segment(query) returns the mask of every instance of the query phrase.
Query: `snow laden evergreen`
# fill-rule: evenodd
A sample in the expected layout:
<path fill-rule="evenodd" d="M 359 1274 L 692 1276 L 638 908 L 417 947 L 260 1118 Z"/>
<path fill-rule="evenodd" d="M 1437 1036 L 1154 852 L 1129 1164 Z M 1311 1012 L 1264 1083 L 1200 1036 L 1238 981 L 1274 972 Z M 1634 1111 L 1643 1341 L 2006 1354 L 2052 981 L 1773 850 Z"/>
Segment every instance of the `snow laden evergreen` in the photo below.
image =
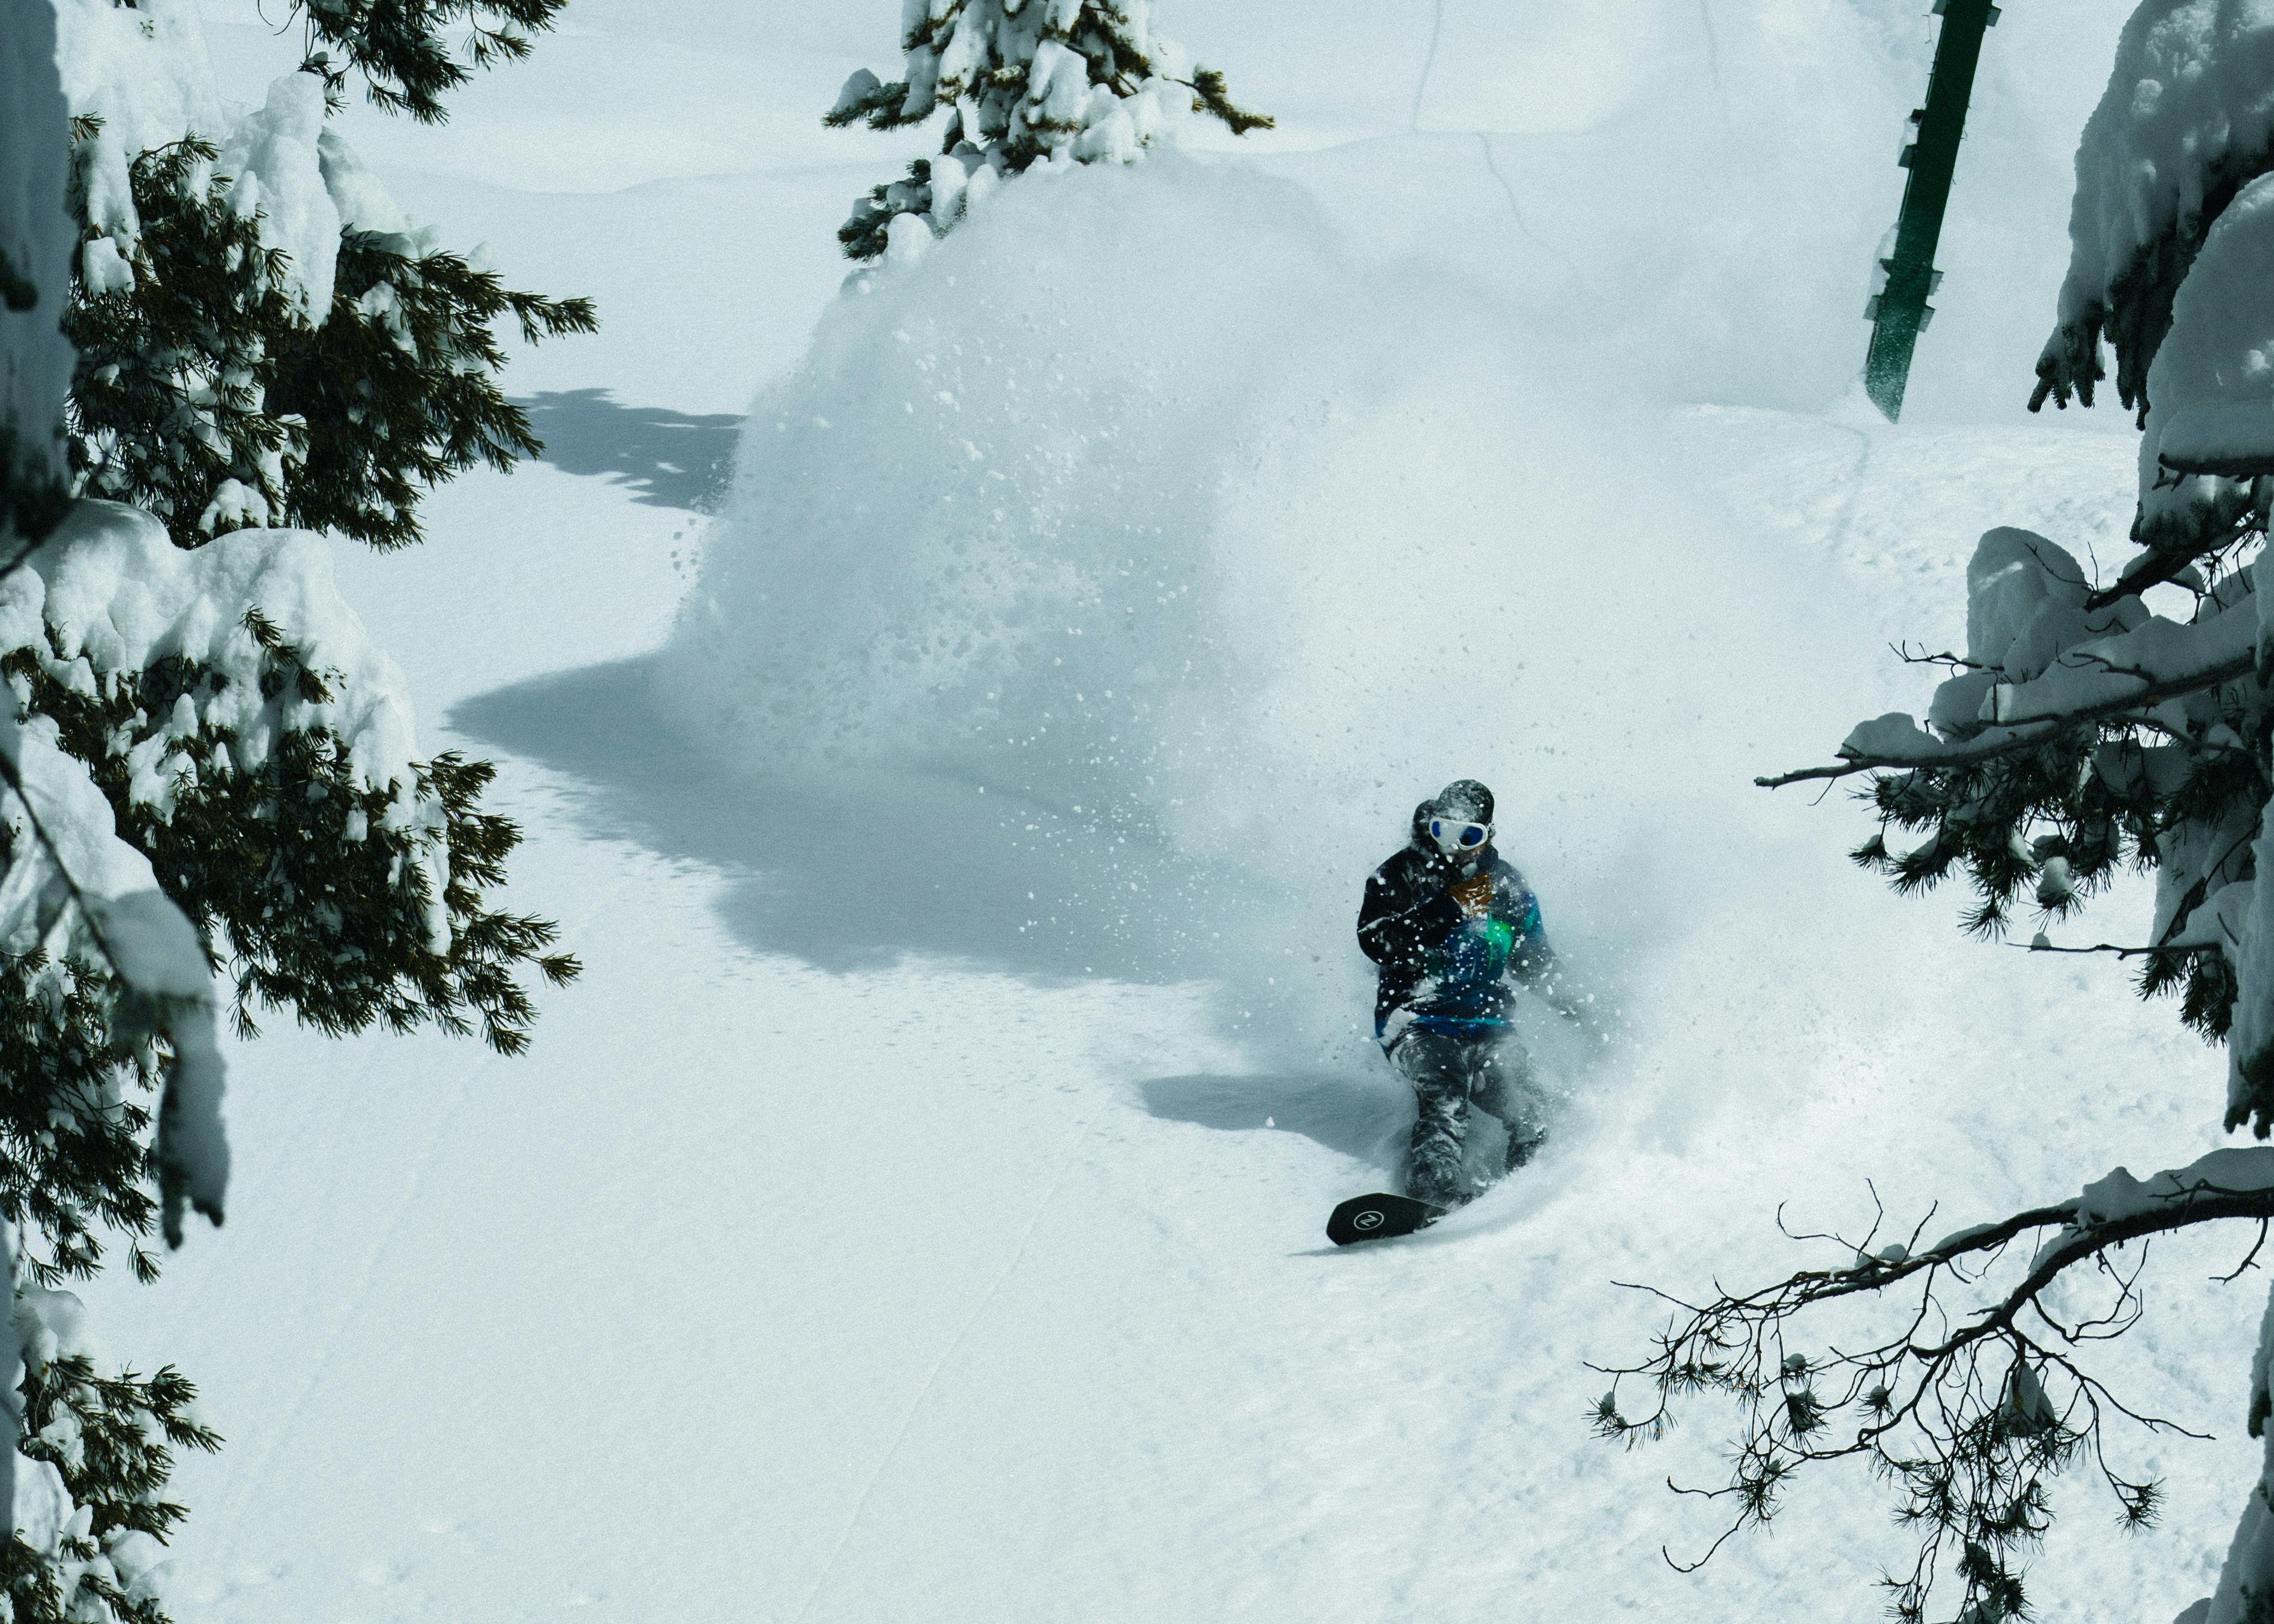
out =
<path fill-rule="evenodd" d="M 2101 342 L 2105 335 L 2115 351 L 2120 400 L 2145 416 L 2150 367 L 2173 318 L 2174 301 L 2213 225 L 2245 185 L 2274 168 L 2274 78 L 2267 72 L 2268 26 L 2262 8 L 2236 0 L 2150 0 L 2138 8 L 2124 28 L 2112 84 L 2088 123 L 2080 145 L 2071 221 L 2072 260 L 2059 296 L 2056 327 L 2039 360 L 2033 409 L 2049 398 L 2064 406 L 2073 395 L 2091 406 L 2096 383 L 2105 377 Z"/>
<path fill-rule="evenodd" d="M 157 515 L 184 547 L 242 525 L 325 529 L 384 548 L 419 539 L 417 508 L 422 491 L 479 462 L 503 469 L 538 449 L 524 414 L 504 399 L 496 378 L 504 359 L 492 324 L 510 316 L 527 340 L 592 329 L 591 304 L 511 290 L 476 256 L 450 252 L 410 223 L 327 124 L 329 81 L 317 66 L 277 79 L 262 107 L 224 131 L 200 127 L 197 100 L 174 117 L 135 105 L 117 81 L 165 80 L 164 35 L 119 38 L 119 14 L 73 0 L 64 50 L 91 59 L 75 128 L 73 204 L 83 230 L 69 331 L 81 355 L 72 397 L 73 460 L 84 492 L 132 503 Z"/>
<path fill-rule="evenodd" d="M 45 1621 L 163 1619 L 146 1583 L 182 1509 L 162 1497 L 175 1447 L 210 1448 L 219 1441 L 194 1418 L 192 1387 L 170 1368 L 146 1379 L 116 1367 L 84 1332 L 79 1303 L 55 1282 L 94 1267 L 99 1228 L 142 1236 L 160 1214 L 176 1236 L 185 1202 L 220 1222 L 228 1170 L 209 966 L 194 927 L 158 889 L 147 858 L 118 837 L 109 803 L 41 720 L 0 716 L 0 1264 L 14 1282 L 13 1336 L 0 1340 L 0 1501 L 13 1507 L 10 1535 L 0 1553 L 0 1591 L 11 1619 Z M 64 201 L 68 135 L 49 0 L 0 8 L 0 591 L 14 591 L 71 510 L 61 428 L 73 356 L 62 331 L 72 243 Z M 155 1091 L 159 1137 L 148 1140 Z"/>
<path fill-rule="evenodd" d="M 1188 110 L 1213 116 L 1238 134 L 1273 125 L 1272 118 L 1244 110 L 1231 102 L 1221 73 L 1193 64 L 1181 49 L 1152 29 L 1148 0 L 903 0 L 904 79 L 885 83 L 865 69 L 849 78 L 825 122 L 836 128 L 861 121 L 879 131 L 924 123 L 943 108 L 949 113 L 937 158 L 912 162 L 907 179 L 878 186 L 859 201 L 838 235 L 848 257 L 867 261 L 885 252 L 896 221 L 909 215 L 936 236 L 949 229 L 1002 181 L 1042 162 L 1132 162 Z"/>
<path fill-rule="evenodd" d="M 533 1015 L 520 974 L 573 975 L 548 923 L 486 905 L 518 831 L 478 807 L 491 769 L 449 756 L 418 761 L 405 681 L 336 593 L 320 529 L 386 548 L 415 540 L 422 492 L 478 461 L 503 468 L 538 446 L 498 387 L 494 319 L 512 316 L 528 338 L 591 327 L 587 305 L 508 291 L 488 268 L 415 230 L 325 125 L 346 64 L 368 73 L 373 99 L 428 118 L 463 74 L 438 31 L 473 24 L 475 64 L 517 55 L 558 6 L 311 5 L 311 59 L 242 119 L 219 110 L 195 9 L 184 0 L 27 0 L 0 11 L 0 292 L 6 342 L 0 431 L 0 670 L 14 702 L 0 719 L 0 1214 L 15 1290 L 12 1397 L 16 1525 L 0 1563 L 9 1617 L 162 1624 L 157 1559 L 183 1508 L 163 1496 L 176 1449 L 217 1447 L 180 1372 L 121 1370 L 87 1333 L 68 1282 L 94 1274 L 115 1242 L 147 1277 L 154 1228 L 178 1244 L 187 1210 L 221 1221 L 227 1174 L 213 974 L 229 975 L 239 1027 L 275 1008 L 331 1033 L 433 1024 L 517 1052 Z"/>
<path fill-rule="evenodd" d="M 406 113 L 420 123 L 436 124 L 448 118 L 442 97 L 470 81 L 472 72 L 527 56 L 535 34 L 548 31 L 567 0 L 296 0 L 291 10 L 303 24 L 310 68 L 322 73 L 332 88 L 341 87 L 351 72 L 362 78 L 369 101 L 384 109 Z M 453 41 L 462 45 L 463 57 L 453 53 Z"/>
<path fill-rule="evenodd" d="M 330 129 L 329 58 L 275 81 L 262 107 L 208 137 L 198 122 L 218 119 L 192 15 L 176 1 L 64 0 L 63 64 L 76 86 L 71 199 L 81 226 L 66 330 L 80 352 L 71 399 L 72 456 L 81 492 L 130 503 L 158 519 L 176 549 L 203 549 L 240 530 L 290 526 L 328 530 L 385 549 L 417 540 L 419 495 L 477 462 L 505 469 L 538 447 L 523 415 L 501 395 L 495 319 L 509 315 L 528 338 L 591 327 L 590 305 L 508 290 L 491 270 L 415 229 Z M 184 574 L 139 535 L 119 577 L 180 605 L 230 598 L 229 637 L 129 615 L 107 632 L 102 588 L 69 595 L 82 555 L 66 552 L 34 576 L 43 595 L 10 605 L 0 663 L 28 713 L 54 721 L 58 747 L 83 763 L 235 980 L 239 1025 L 278 1007 L 332 1033 L 434 1023 L 514 1053 L 525 1044 L 531 1006 L 515 972 L 527 964 L 558 980 L 571 971 L 544 921 L 496 912 L 483 902 L 518 833 L 478 807 L 491 769 L 449 756 L 413 765 L 403 739 L 375 752 L 363 718 L 399 688 L 339 633 L 343 616 L 248 590 L 241 556 Z M 429 117 L 462 68 L 431 57 L 468 8 L 310 8 L 311 40 L 371 65 L 374 97 Z M 537 6 L 478 36 L 476 60 L 492 59 L 552 13 Z"/>
<path fill-rule="evenodd" d="M 2177 994 L 2180 1019 L 2227 1049 L 2226 1128 L 2274 1132 L 2274 584 L 2264 545 L 2274 494 L 2274 18 L 2232 0 L 2148 0 L 2124 29 L 2113 76 L 2078 151 L 2071 265 L 2031 403 L 2091 400 L 2110 341 L 2121 397 L 2141 424 L 2134 558 L 2100 583 L 2058 539 L 2006 527 L 1983 536 L 1968 571 L 1967 646 L 1927 659 L 1946 670 L 1924 720 L 1893 713 L 1856 726 L 1829 764 L 1763 781 L 1773 785 L 1868 775 L 1880 828 L 1854 855 L 1906 891 L 1963 876 L 1975 933 L 2001 935 L 2020 910 L 2046 926 L 2072 918 L 2125 867 L 2153 873 L 2157 901 L 2143 930 L 2071 951 L 2117 953 L 2137 963 L 2142 995 Z M 1657 1402 L 1636 1419 L 1608 1393 L 1597 1417 L 1606 1433 L 1631 1440 L 1655 1434 L 1679 1394 L 1706 1387 L 1737 1395 L 1748 1420 L 1729 1485 L 1743 1522 L 1766 1520 L 1802 1465 L 1864 1455 L 1901 1491 L 1901 1517 L 1924 1533 L 1917 1567 L 1888 1581 L 1900 1617 L 1920 1619 L 1939 1576 L 1954 1568 L 1967 1618 L 2019 1617 L 2027 1599 L 2017 1557 L 2050 1523 L 2052 1479 L 2079 1462 L 2103 1477 L 2127 1527 L 2153 1521 L 2157 1488 L 2104 1428 L 2120 1417 L 2171 1431 L 2095 1374 L 2090 1345 L 2135 1321 L 2145 1251 L 2120 1252 L 2131 1240 L 2225 1218 L 2274 1220 L 2274 1149 L 2239 1147 L 2142 1181 L 2119 1168 L 2082 1194 L 1926 1243 L 1924 1232 L 1819 1237 L 1841 1249 L 1834 1266 L 1681 1312 L 1650 1359 L 1623 1372 L 1650 1383 Z M 2243 1624 L 2274 1613 L 2274 1308 L 2250 1374 L 2246 1421 L 2270 1449 L 2215 1595 L 2187 1612 L 2187 1624 Z M 1814 1327 L 1835 1301 L 1890 1295 L 1910 1304 L 1885 1341 Z"/>

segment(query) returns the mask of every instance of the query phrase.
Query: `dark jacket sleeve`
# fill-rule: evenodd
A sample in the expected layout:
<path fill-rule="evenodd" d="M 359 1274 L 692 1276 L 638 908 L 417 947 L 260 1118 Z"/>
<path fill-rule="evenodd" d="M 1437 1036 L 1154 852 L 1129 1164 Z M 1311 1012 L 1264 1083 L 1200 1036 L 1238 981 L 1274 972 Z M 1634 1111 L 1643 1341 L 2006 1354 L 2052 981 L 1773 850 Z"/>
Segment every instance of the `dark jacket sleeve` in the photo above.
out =
<path fill-rule="evenodd" d="M 1413 876 L 1400 874 L 1395 859 L 1368 876 L 1356 933 L 1360 949 L 1378 965 L 1404 966 L 1417 963 L 1427 949 L 1443 940 L 1459 928 L 1465 917 L 1459 904 L 1444 887 L 1415 884 Z"/>

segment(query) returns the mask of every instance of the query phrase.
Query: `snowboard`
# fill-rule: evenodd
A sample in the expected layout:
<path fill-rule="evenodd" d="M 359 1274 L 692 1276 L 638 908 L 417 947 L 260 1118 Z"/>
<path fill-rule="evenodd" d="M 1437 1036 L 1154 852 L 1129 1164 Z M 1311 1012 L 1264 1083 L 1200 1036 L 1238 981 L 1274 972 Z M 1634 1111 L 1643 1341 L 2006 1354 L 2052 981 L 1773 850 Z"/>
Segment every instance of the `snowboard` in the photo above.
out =
<path fill-rule="evenodd" d="M 1404 1236 L 1422 1229 L 1444 1215 L 1449 1209 L 1396 1194 L 1376 1193 L 1347 1199 L 1335 1208 L 1327 1224 L 1327 1237 L 1337 1245 L 1348 1245 L 1357 1242 Z"/>

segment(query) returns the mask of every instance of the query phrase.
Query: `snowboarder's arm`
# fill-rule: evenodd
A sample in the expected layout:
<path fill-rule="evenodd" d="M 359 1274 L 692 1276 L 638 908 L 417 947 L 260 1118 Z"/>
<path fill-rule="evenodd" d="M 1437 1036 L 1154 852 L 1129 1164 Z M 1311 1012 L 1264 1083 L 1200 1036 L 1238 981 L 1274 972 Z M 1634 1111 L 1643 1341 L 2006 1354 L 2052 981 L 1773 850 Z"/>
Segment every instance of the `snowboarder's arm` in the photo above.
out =
<path fill-rule="evenodd" d="M 1532 989 L 1554 1006 L 1561 1007 L 1557 1001 L 1557 958 L 1541 926 L 1536 902 L 1527 902 L 1520 916 L 1510 922 L 1515 925 L 1517 937 L 1510 959 L 1510 972 L 1513 979 Z"/>
<path fill-rule="evenodd" d="M 1558 974 L 1558 959 L 1546 935 L 1536 898 L 1526 890 L 1521 891 L 1510 920 L 1517 930 L 1518 941 L 1510 959 L 1510 973 L 1553 1009 L 1582 1027 L 1594 1031 L 1597 1023 L 1590 1004 L 1570 987 L 1568 978 Z"/>
<path fill-rule="evenodd" d="M 1549 1007 L 1585 1031 L 1600 1035 L 1598 1019 L 1590 1001 L 1575 989 L 1567 976 L 1560 974 L 1557 959 L 1543 932 L 1534 934 L 1525 941 L 1511 961 L 1512 971 Z"/>
<path fill-rule="evenodd" d="M 1586 1034 L 1606 1043 L 1610 1038 L 1600 1010 L 1591 995 L 1583 994 L 1564 974 L 1560 974 L 1558 962 L 1543 933 L 1533 937 L 1521 951 L 1525 955 L 1522 977 L 1540 999 Z"/>
<path fill-rule="evenodd" d="M 1404 895 L 1386 873 L 1379 869 L 1368 879 L 1356 930 L 1360 949 L 1374 962 L 1384 965 L 1410 962 L 1457 930 L 1467 917 L 1459 902 L 1447 890 L 1436 889 L 1418 903 Z"/>

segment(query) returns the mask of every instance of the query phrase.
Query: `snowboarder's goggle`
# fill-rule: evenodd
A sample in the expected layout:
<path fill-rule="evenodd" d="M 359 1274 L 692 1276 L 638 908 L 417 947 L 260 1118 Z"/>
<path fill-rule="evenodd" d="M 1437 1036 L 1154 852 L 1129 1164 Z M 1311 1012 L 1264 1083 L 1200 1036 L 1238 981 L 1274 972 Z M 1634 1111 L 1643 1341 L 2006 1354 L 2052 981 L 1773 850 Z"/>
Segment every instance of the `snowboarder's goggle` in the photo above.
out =
<path fill-rule="evenodd" d="M 1442 850 L 1449 852 L 1479 849 L 1489 841 L 1494 832 L 1493 825 L 1439 817 L 1430 819 L 1427 825 L 1428 833 Z"/>

